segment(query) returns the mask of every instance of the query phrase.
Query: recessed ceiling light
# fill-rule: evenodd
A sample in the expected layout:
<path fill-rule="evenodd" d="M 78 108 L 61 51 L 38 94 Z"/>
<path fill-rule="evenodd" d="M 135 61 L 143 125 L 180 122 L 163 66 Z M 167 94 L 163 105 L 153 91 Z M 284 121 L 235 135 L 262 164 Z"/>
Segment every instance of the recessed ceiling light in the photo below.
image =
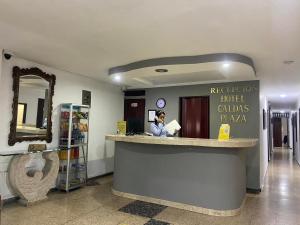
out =
<path fill-rule="evenodd" d="M 119 82 L 120 80 L 121 82 L 121 75 L 119 74 L 115 74 L 113 77 L 114 80 Z"/>
<path fill-rule="evenodd" d="M 288 65 L 294 63 L 296 61 L 292 60 L 286 60 L 284 61 L 283 62 L 283 63 Z"/>
<path fill-rule="evenodd" d="M 286 96 L 286 94 L 281 94 L 280 96 L 281 98 L 285 98 Z"/>
<path fill-rule="evenodd" d="M 155 69 L 156 72 L 163 73 L 164 73 L 169 71 L 167 69 L 163 69 L 159 68 L 161 69 Z"/>
<path fill-rule="evenodd" d="M 230 63 L 226 62 L 225 63 L 224 62 L 222 66 L 224 67 L 222 68 L 228 68 L 230 65 Z"/>

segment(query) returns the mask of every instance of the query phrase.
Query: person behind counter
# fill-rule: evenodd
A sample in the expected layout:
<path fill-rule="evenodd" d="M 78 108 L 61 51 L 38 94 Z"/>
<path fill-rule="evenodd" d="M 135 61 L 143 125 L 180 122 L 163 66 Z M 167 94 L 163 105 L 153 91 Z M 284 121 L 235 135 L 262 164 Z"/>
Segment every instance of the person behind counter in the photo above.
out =
<path fill-rule="evenodd" d="M 158 110 L 156 111 L 155 122 L 151 123 L 151 124 L 150 128 L 153 135 L 154 136 L 162 136 L 160 137 L 174 136 L 177 132 L 174 133 L 174 135 L 170 134 L 165 128 L 165 112 L 161 110 Z"/>

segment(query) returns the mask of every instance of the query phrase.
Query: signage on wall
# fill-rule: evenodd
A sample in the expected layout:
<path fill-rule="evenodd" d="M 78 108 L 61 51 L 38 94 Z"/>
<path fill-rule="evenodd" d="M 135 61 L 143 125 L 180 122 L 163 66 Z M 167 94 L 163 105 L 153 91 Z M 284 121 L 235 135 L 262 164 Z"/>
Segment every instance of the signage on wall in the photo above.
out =
<path fill-rule="evenodd" d="M 216 87 L 210 88 L 210 93 L 214 95 L 219 95 L 219 102 L 217 110 L 220 115 L 220 123 L 247 123 L 247 115 L 251 110 L 249 105 L 247 102 L 247 98 L 246 94 L 250 94 L 257 91 L 257 87 L 253 86 L 236 86 L 232 87 Z"/>
<path fill-rule="evenodd" d="M 82 90 L 82 104 L 85 105 L 91 106 L 91 92 L 86 90 Z"/>
<path fill-rule="evenodd" d="M 138 107 L 138 103 L 134 102 L 135 103 L 131 103 L 131 107 L 135 108 Z"/>

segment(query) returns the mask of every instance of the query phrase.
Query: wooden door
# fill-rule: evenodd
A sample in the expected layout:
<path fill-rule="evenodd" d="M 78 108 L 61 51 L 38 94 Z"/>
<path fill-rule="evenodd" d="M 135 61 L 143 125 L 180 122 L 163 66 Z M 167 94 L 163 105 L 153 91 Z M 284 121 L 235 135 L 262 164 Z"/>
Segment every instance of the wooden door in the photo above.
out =
<path fill-rule="evenodd" d="M 295 114 L 292 114 L 292 118 L 291 116 L 292 122 L 292 134 L 293 140 L 292 138 L 293 142 L 293 155 L 295 155 L 296 142 L 295 137 L 296 139 L 296 131 L 295 133 L 296 129 L 295 124 L 296 126 L 295 119 Z"/>
<path fill-rule="evenodd" d="M 135 134 L 144 132 L 144 127 L 145 107 L 145 99 L 125 99 L 124 104 L 124 120 L 127 121 L 127 132 Z"/>
<path fill-rule="evenodd" d="M 273 120 L 273 135 L 274 147 L 282 147 L 282 127 L 281 118 L 278 118 L 274 117 Z"/>
<path fill-rule="evenodd" d="M 181 120 L 180 118 L 181 126 L 181 133 L 180 133 L 182 137 L 199 138 L 209 138 L 209 97 L 205 96 L 204 97 L 200 96 L 202 97 L 182 97 L 180 100 L 180 114 Z"/>
<path fill-rule="evenodd" d="M 268 141 L 268 161 L 272 160 L 271 159 L 272 151 L 272 135 L 271 126 L 272 128 L 271 119 L 271 109 L 269 105 L 268 109 L 267 118 L 267 125 Z"/>

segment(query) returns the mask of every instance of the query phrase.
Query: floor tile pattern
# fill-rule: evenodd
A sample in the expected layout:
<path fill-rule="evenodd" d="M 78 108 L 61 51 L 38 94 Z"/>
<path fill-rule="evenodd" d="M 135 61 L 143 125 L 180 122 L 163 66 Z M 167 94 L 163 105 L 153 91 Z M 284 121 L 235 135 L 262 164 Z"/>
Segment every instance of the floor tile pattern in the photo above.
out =
<path fill-rule="evenodd" d="M 116 196 L 111 193 L 112 183 L 112 176 L 108 176 L 96 180 L 100 185 L 93 186 L 89 186 L 73 191 L 67 194 L 63 192 L 50 192 L 48 200 L 29 207 L 24 207 L 15 202 L 4 205 L 1 216 L 1 225 L 140 225 L 159 224 L 182 225 L 300 225 L 300 168 L 297 162 L 293 159 L 292 150 L 288 149 L 280 148 L 274 150 L 265 180 L 263 191 L 257 195 L 249 193 L 244 207 L 240 215 L 232 217 L 215 217 L 168 207 L 164 209 L 152 218 L 134 215 L 120 211 L 118 210 L 136 201 Z"/>

